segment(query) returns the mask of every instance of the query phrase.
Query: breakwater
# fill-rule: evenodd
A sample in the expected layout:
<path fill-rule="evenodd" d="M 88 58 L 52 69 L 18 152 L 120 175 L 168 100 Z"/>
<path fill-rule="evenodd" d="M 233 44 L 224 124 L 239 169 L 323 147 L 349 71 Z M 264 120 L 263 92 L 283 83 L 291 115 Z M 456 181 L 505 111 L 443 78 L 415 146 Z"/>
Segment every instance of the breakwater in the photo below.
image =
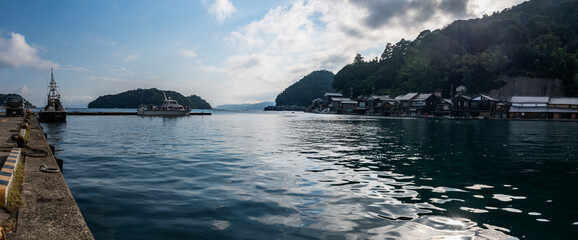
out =
<path fill-rule="evenodd" d="M 97 116 L 116 115 L 120 116 L 124 115 L 128 116 L 129 115 L 137 115 L 136 112 L 69 112 L 66 114 L 70 115 L 89 116 Z M 195 112 L 193 113 L 189 113 L 189 115 L 211 115 L 211 113 L 199 113 Z"/>
<path fill-rule="evenodd" d="M 27 131 L 28 139 L 27 147 L 21 148 L 23 160 L 19 167 L 24 167 L 25 175 L 21 191 L 21 205 L 17 215 L 16 231 L 8 234 L 8 239 L 94 239 L 78 207 L 58 166 L 56 159 L 51 151 L 42 128 L 35 117 L 31 116 Z M 24 117 L 12 117 L 8 118 L 1 116 L 2 122 L 0 126 L 0 136 L 8 145 L 15 146 L 16 142 L 11 139 L 14 134 L 20 132 Z"/>

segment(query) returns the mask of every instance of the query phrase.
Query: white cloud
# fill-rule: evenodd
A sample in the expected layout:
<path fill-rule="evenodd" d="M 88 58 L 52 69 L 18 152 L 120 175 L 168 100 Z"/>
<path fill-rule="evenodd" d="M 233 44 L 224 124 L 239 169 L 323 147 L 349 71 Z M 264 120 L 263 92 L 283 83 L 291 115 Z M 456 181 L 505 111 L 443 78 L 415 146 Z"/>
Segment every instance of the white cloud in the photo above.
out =
<path fill-rule="evenodd" d="M 495 12 L 499 12 L 506 8 L 509 8 L 513 6 L 522 3 L 528 0 L 512 0 L 508 1 L 498 0 L 475 0 L 468 3 L 468 7 L 472 12 L 472 13 L 478 17 L 480 17 L 485 14 L 490 15 Z"/>
<path fill-rule="evenodd" d="M 214 17 L 215 17 L 218 22 L 222 22 L 235 12 L 236 10 L 231 1 L 227 0 L 212 0 L 213 2 L 209 5 L 207 7 L 208 12 Z"/>
<path fill-rule="evenodd" d="M 24 85 L 21 90 L 22 95 L 29 95 L 27 94 L 32 93 L 34 92 L 30 91 L 26 85 Z"/>
<path fill-rule="evenodd" d="M 71 65 L 64 65 L 59 68 L 59 70 L 69 71 L 86 72 L 90 72 L 90 70 L 86 68 L 82 67 L 79 67 Z"/>
<path fill-rule="evenodd" d="M 72 102 L 76 103 L 80 102 L 83 103 L 87 103 L 97 98 L 90 96 L 85 95 L 75 96 L 66 95 L 62 97 L 64 101 L 68 102 Z"/>
<path fill-rule="evenodd" d="M 127 62 L 131 62 L 136 60 L 140 57 L 139 56 L 138 54 L 133 54 L 135 55 L 131 55 L 124 58 L 124 61 Z"/>
<path fill-rule="evenodd" d="M 11 34 L 11 38 L 7 39 L 0 37 L 0 68 L 16 68 L 27 67 L 39 69 L 44 69 L 55 68 L 59 65 L 53 62 L 41 59 L 38 55 L 38 49 L 31 46 L 27 43 L 24 36 L 20 34 L 12 32 Z"/>
<path fill-rule="evenodd" d="M 197 53 L 192 49 L 182 49 L 178 51 L 178 55 L 182 57 L 191 59 L 196 57 L 197 55 Z"/>

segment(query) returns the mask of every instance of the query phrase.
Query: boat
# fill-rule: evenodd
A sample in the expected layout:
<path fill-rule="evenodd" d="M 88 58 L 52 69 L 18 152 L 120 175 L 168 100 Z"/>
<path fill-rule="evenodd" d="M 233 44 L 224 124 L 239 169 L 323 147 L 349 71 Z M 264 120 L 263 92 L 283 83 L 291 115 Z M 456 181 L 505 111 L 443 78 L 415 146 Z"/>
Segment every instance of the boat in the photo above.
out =
<path fill-rule="evenodd" d="M 186 107 L 181 105 L 175 100 L 170 97 L 167 98 L 166 94 L 163 92 L 164 99 L 162 106 L 148 105 L 140 105 L 137 111 L 137 115 L 146 116 L 188 116 L 191 110 L 187 105 Z"/>
<path fill-rule="evenodd" d="M 53 69 L 51 67 L 51 81 L 49 85 L 49 91 L 46 105 L 38 114 L 40 122 L 66 122 L 67 110 L 63 106 L 60 100 L 60 94 L 56 91 L 57 87 L 56 83 L 54 79 Z"/>

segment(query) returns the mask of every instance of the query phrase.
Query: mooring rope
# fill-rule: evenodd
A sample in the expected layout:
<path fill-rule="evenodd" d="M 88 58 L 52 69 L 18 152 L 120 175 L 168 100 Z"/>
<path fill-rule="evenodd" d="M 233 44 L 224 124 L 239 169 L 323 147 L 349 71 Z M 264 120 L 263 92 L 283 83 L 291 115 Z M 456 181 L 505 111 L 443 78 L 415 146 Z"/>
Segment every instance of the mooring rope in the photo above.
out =
<path fill-rule="evenodd" d="M 58 173 L 59 171 L 59 169 L 55 168 L 48 168 L 47 165 L 43 164 L 39 167 L 39 171 L 47 173 Z"/>

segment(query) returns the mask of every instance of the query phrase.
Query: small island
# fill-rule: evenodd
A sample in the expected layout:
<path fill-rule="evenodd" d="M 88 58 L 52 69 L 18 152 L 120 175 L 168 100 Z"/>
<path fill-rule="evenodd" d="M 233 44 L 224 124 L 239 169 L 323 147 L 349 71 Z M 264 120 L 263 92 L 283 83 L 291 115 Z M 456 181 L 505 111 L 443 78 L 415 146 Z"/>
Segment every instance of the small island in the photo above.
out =
<path fill-rule="evenodd" d="M 184 106 L 188 106 L 192 109 L 212 109 L 211 105 L 199 96 L 193 95 L 186 97 L 177 92 L 168 90 L 159 90 L 155 88 L 147 89 L 142 89 L 138 89 L 126 91 L 118 94 L 101 96 L 88 104 L 88 108 L 138 108 L 139 105 L 144 104 L 160 104 L 164 98 L 163 92 L 169 97 L 175 100 Z"/>

